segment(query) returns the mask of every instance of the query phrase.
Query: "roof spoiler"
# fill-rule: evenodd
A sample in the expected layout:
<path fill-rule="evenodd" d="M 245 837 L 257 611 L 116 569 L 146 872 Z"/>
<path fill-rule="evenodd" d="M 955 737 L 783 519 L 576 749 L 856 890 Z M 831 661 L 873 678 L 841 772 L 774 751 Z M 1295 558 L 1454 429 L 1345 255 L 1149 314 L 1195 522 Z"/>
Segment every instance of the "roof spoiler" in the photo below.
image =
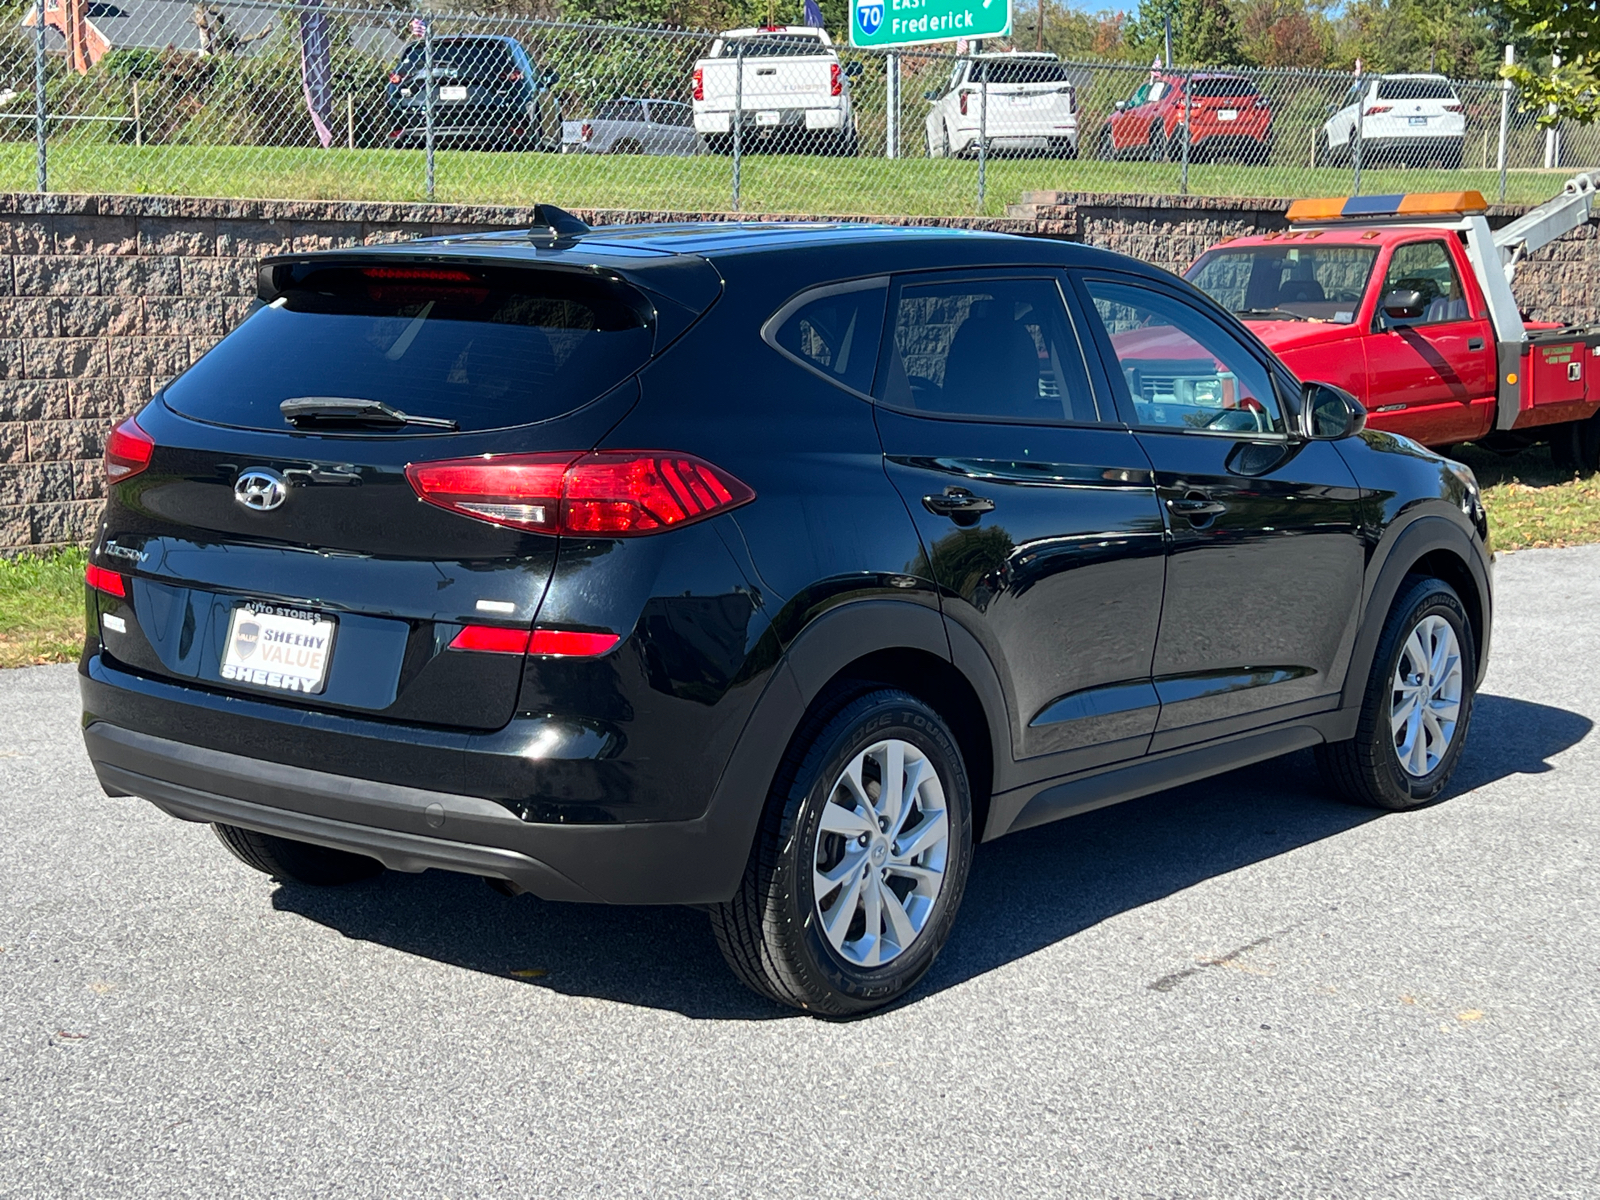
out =
<path fill-rule="evenodd" d="M 548 231 L 548 236 L 556 240 L 575 238 L 593 231 L 591 226 L 570 212 L 553 205 L 541 204 L 535 206 L 533 226 L 528 230 L 530 238 L 538 236 L 544 231 Z"/>

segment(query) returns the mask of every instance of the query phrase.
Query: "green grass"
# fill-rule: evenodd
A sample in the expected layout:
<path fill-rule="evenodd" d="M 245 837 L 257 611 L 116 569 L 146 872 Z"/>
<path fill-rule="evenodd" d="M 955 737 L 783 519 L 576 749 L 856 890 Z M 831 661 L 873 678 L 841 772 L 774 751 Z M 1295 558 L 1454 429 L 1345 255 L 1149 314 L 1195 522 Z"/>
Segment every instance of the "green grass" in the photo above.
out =
<path fill-rule="evenodd" d="M 49 183 L 52 191 L 260 198 L 425 201 L 425 155 L 420 151 L 218 146 L 120 146 L 70 142 L 49 147 Z M 567 206 L 721 212 L 731 209 L 731 162 L 723 157 L 590 156 L 443 151 L 436 156 L 436 200 L 443 202 L 524 204 L 543 201 Z M 753 155 L 742 160 L 742 210 L 751 213 L 977 215 L 977 162 L 911 158 L 895 160 Z M 1055 190 L 1105 193 L 1176 194 L 1180 167 L 1161 163 L 999 159 L 989 164 L 983 215 L 999 216 L 1027 190 Z M 1198 164 L 1190 168 L 1191 194 L 1261 198 L 1347 194 L 1351 187 L 1349 170 Z M 1494 172 L 1388 169 L 1363 172 L 1364 193 L 1478 188 L 1493 200 L 1499 181 Z M 0 190 L 31 191 L 35 185 L 34 148 L 26 142 L 0 143 Z M 1508 176 L 1509 203 L 1540 203 L 1558 189 L 1571 172 L 1517 171 Z"/>
<path fill-rule="evenodd" d="M 80 549 L 69 549 L 42 557 L 26 556 L 0 561 L 0 668 L 75 660 L 82 648 L 85 610 L 84 588 L 85 552 Z"/>
<path fill-rule="evenodd" d="M 1471 445 L 1455 452 L 1478 476 L 1489 518 L 1491 545 L 1498 551 L 1566 546 L 1600 542 L 1600 475 L 1581 478 L 1553 466 L 1547 447 L 1537 447 L 1512 456 L 1500 456 Z"/>

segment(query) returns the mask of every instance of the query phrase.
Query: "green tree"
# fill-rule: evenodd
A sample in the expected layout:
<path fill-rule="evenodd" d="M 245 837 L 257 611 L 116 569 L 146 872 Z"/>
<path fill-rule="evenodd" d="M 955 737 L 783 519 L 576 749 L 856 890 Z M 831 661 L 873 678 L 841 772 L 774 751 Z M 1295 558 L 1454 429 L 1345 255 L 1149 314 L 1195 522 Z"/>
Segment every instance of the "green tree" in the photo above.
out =
<path fill-rule="evenodd" d="M 1171 17 L 1173 57 L 1176 62 L 1187 65 L 1234 65 L 1242 63 L 1238 26 L 1227 0 L 1144 0 L 1137 16 L 1129 25 L 1129 41 L 1146 54 L 1164 56 L 1165 19 Z"/>
<path fill-rule="evenodd" d="M 1333 30 L 1325 15 L 1302 0 L 1244 0 L 1237 8 L 1240 46 L 1245 63 L 1270 68 L 1314 68 L 1326 66 L 1334 38 Z"/>
<path fill-rule="evenodd" d="M 1542 53 L 1502 72 L 1520 88 L 1525 107 L 1541 110 L 1539 122 L 1548 126 L 1564 118 L 1587 124 L 1600 118 L 1600 6 L 1593 0 L 1569 4 L 1561 0 L 1503 0 L 1502 10 L 1516 32 L 1529 40 Z M 1560 66 L 1552 65 L 1552 54 L 1559 54 Z"/>

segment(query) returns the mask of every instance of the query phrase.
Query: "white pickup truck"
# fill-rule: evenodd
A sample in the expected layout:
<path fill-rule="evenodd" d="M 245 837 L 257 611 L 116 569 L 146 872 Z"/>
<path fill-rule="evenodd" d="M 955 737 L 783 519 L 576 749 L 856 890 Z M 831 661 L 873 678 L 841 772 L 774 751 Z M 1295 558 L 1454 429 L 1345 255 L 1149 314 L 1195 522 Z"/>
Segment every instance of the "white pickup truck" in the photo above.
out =
<path fill-rule="evenodd" d="M 852 156 L 858 152 L 858 135 L 851 97 L 851 83 L 862 71 L 859 62 L 841 63 L 826 31 L 806 25 L 733 29 L 718 35 L 708 56 L 697 61 L 693 71 L 694 126 L 708 152 L 730 154 L 737 128 L 741 151 L 808 152 Z"/>

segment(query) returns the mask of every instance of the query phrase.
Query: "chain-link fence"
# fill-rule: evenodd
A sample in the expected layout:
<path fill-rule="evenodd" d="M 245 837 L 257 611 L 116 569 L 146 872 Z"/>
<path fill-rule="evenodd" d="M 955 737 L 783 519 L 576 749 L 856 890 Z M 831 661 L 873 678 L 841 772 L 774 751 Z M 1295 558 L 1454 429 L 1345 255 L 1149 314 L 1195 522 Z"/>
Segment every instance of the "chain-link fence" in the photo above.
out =
<path fill-rule="evenodd" d="M 1600 166 L 1600 131 L 1588 126 L 1542 130 L 1505 83 L 1256 69 L 1154 69 L 1118 63 L 1074 62 L 989 46 L 958 55 L 948 45 L 893 53 L 829 46 L 819 31 L 790 27 L 731 35 L 264 0 L 42 0 L 0 31 L 0 188 L 264 197 L 557 203 L 575 207 L 767 213 L 998 214 L 1028 190 L 1264 197 L 1474 188 L 1511 203 L 1545 199 L 1574 168 Z"/>

